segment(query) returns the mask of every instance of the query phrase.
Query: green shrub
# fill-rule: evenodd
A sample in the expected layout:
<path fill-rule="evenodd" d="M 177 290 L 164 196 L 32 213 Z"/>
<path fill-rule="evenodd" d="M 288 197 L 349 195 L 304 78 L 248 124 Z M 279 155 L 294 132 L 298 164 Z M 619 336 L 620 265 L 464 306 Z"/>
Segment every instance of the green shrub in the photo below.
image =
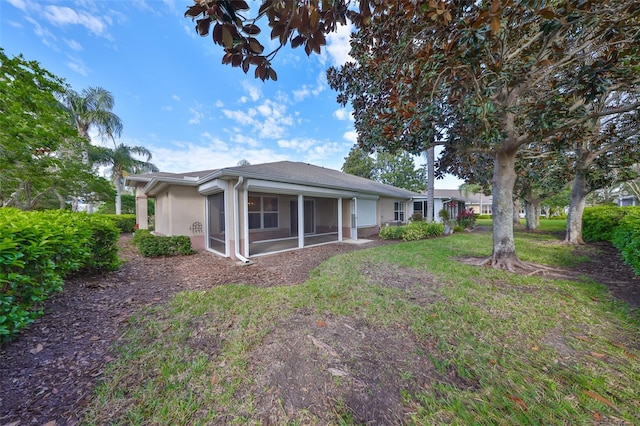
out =
<path fill-rule="evenodd" d="M 380 230 L 379 237 L 385 240 L 401 239 L 405 231 L 406 227 L 404 226 L 396 226 L 390 225 L 392 226 L 383 226 Z"/>
<path fill-rule="evenodd" d="M 583 238 L 587 241 L 604 241 L 611 242 L 613 238 L 613 234 L 623 217 L 635 210 L 640 210 L 640 207 L 597 206 L 586 208 L 583 213 Z"/>
<path fill-rule="evenodd" d="M 121 233 L 130 233 L 134 232 L 136 223 L 136 218 L 135 214 L 123 214 L 119 215 L 111 214 L 96 214 L 96 216 L 100 216 L 108 219 L 112 221 L 115 226 L 119 229 Z"/>
<path fill-rule="evenodd" d="M 476 219 L 492 219 L 492 215 L 488 214 L 477 214 L 476 217 Z"/>
<path fill-rule="evenodd" d="M 82 270 L 98 270 L 115 268 L 119 264 L 117 254 L 117 229 L 107 220 L 82 213 L 74 213 L 57 211 L 27 212 L 3 207 L 0 211 L 0 341 L 8 340 L 36 318 L 42 314 L 42 305 L 51 293 L 62 290 L 64 276 Z"/>
<path fill-rule="evenodd" d="M 433 222 L 429 223 L 422 221 L 417 221 L 415 222 L 411 222 L 407 225 L 399 226 L 387 226 L 382 228 L 380 232 L 380 238 L 385 239 L 401 239 L 405 241 L 413 241 L 438 236 L 444 234 L 444 224 Z"/>
<path fill-rule="evenodd" d="M 189 255 L 194 253 L 189 236 L 161 236 L 153 235 L 149 230 L 137 230 L 134 234 L 133 242 L 144 257 L 174 256 L 179 255 Z"/>
<path fill-rule="evenodd" d="M 612 243 L 620 252 L 624 261 L 633 269 L 636 275 L 640 275 L 640 209 L 631 211 L 621 219 L 617 227 L 613 233 Z"/>
<path fill-rule="evenodd" d="M 423 222 L 425 219 L 421 212 L 414 212 L 410 218 L 409 217 L 410 222 Z"/>

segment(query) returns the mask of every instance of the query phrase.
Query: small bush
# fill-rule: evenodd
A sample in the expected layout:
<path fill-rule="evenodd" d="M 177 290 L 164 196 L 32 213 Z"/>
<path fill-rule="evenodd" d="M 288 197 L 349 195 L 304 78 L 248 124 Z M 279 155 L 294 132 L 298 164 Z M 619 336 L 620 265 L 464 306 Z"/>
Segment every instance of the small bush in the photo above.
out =
<path fill-rule="evenodd" d="M 401 239 L 405 231 L 406 227 L 404 226 L 395 226 L 385 226 L 380 229 L 379 236 L 381 238 L 387 240 Z"/>
<path fill-rule="evenodd" d="M 196 253 L 192 248 L 189 236 L 161 236 L 153 235 L 149 230 L 137 230 L 134 234 L 133 242 L 144 257 L 154 257 L 165 256 L 188 255 Z"/>
<path fill-rule="evenodd" d="M 476 217 L 476 219 L 492 219 L 492 215 L 488 214 L 477 214 Z"/>
<path fill-rule="evenodd" d="M 619 250 L 625 263 L 627 263 L 634 271 L 636 275 L 640 275 L 640 210 L 635 210 L 630 212 L 621 219 L 618 226 L 613 233 L 612 242 L 615 247 Z"/>
<path fill-rule="evenodd" d="M 464 210 L 460 211 L 456 217 L 457 225 L 464 229 L 469 229 L 474 227 L 476 220 L 476 216 L 472 209 Z"/>
<path fill-rule="evenodd" d="M 423 213 L 415 212 L 414 212 L 410 218 L 410 222 L 422 222 L 425 220 L 423 215 L 421 214 Z"/>
<path fill-rule="evenodd" d="M 445 222 L 450 219 L 450 215 L 448 210 L 446 208 L 442 208 L 438 213 L 439 218 L 441 218 L 443 222 Z"/>

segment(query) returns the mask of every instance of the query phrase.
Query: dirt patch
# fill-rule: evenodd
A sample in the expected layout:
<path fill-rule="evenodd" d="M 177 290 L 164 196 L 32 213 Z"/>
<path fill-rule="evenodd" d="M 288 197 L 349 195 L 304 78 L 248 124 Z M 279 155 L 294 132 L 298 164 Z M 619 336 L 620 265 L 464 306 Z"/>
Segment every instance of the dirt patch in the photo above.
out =
<path fill-rule="evenodd" d="M 79 422 L 105 366 L 115 355 L 109 351 L 123 333 L 122 324 L 143 307 L 164 303 L 177 292 L 187 290 L 204 290 L 220 284 L 243 283 L 259 286 L 291 285 L 304 282 L 312 269 L 325 259 L 337 254 L 387 243 L 379 240 L 364 245 L 332 244 L 257 258 L 256 264 L 244 267 L 206 252 L 184 257 L 150 259 L 142 258 L 130 244 L 130 234 L 121 238 L 121 255 L 129 260 L 116 272 L 94 277 L 75 277 L 67 282 L 63 293 L 55 295 L 46 305 L 45 314 L 16 340 L 0 347 L 0 424 L 42 424 L 73 425 Z M 264 422 L 276 424 L 287 419 L 288 411 L 304 407 L 322 420 L 322 413 L 332 412 L 364 424 L 395 424 L 407 414 L 398 396 L 402 389 L 414 390 L 426 386 L 435 377 L 431 365 L 424 357 L 429 353 L 428 342 L 414 342 L 405 330 L 386 329 L 344 318 L 324 318 L 325 327 L 316 326 L 317 318 L 300 313 L 281 324 L 252 355 L 255 362 L 257 407 Z M 597 250 L 587 250 L 593 261 L 572 270 L 576 277 L 588 276 L 609 286 L 614 296 L 640 308 L 640 289 L 636 278 L 614 249 L 607 245 L 596 245 Z M 400 268 L 392 264 L 374 265 L 358 265 L 368 282 L 388 285 L 403 291 L 418 303 L 431 303 L 436 297 L 437 283 L 424 271 Z M 475 385 L 464 382 L 453 373 L 437 380 L 453 381 L 462 387 Z M 291 389 L 307 389 L 301 393 Z"/>
<path fill-rule="evenodd" d="M 386 329 L 371 326 L 350 318 L 316 318 L 311 316 L 297 315 L 283 321 L 251 355 L 251 375 L 256 378 L 255 386 L 251 393 L 256 396 L 257 413 L 263 424 L 285 424 L 291 414 L 306 410 L 323 424 L 328 424 L 337 417 L 360 424 L 403 424 L 406 414 L 401 395 L 403 390 L 413 393 L 437 379 L 431 362 L 421 355 L 424 351 L 405 330 L 393 328 Z"/>

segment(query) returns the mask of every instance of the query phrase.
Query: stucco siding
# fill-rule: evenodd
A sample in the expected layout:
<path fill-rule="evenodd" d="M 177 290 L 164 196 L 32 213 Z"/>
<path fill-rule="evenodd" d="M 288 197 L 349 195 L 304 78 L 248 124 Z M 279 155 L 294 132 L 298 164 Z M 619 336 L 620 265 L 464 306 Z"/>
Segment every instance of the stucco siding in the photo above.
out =
<path fill-rule="evenodd" d="M 168 235 L 185 235 L 189 236 L 196 235 L 203 235 L 205 226 L 205 198 L 198 193 L 196 187 L 180 186 L 172 186 L 169 192 L 169 201 L 171 221 Z M 195 222 L 200 224 L 199 228 Z"/>

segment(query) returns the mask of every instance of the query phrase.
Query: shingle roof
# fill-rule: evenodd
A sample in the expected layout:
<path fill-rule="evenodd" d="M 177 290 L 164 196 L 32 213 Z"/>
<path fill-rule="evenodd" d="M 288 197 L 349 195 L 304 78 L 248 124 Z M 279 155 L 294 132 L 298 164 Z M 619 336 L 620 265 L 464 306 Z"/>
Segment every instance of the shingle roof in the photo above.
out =
<path fill-rule="evenodd" d="M 243 176 L 277 182 L 293 183 L 335 189 L 355 191 L 371 194 L 382 195 L 397 198 L 409 198 L 421 195 L 420 194 L 335 170 L 300 162 L 281 161 L 277 162 L 233 167 L 196 172 L 178 173 L 153 173 L 142 175 L 131 175 L 127 179 L 133 181 L 150 181 L 154 178 L 161 181 L 165 178 L 173 180 L 186 177 L 199 179 L 199 183 L 203 183 L 210 179 L 217 178 Z"/>

